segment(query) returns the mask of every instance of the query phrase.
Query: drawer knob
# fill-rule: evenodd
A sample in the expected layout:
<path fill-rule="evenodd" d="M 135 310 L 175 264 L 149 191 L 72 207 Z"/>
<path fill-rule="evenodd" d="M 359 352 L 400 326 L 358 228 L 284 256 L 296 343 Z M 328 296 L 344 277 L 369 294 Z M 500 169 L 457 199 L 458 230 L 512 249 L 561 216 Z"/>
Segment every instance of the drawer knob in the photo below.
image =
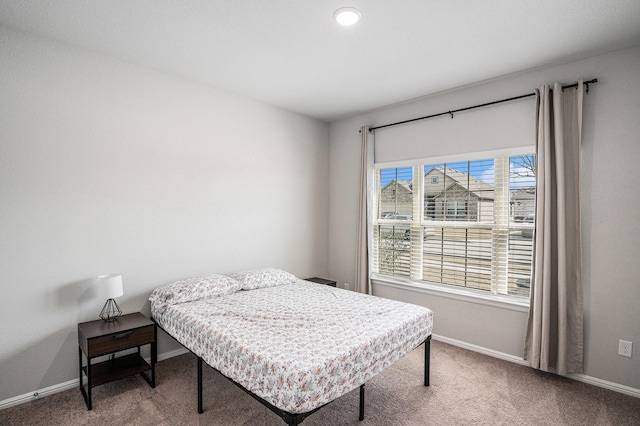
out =
<path fill-rule="evenodd" d="M 132 331 L 129 331 L 125 332 L 117 334 L 114 335 L 114 339 L 118 339 L 125 338 L 129 336 L 134 332 Z"/>

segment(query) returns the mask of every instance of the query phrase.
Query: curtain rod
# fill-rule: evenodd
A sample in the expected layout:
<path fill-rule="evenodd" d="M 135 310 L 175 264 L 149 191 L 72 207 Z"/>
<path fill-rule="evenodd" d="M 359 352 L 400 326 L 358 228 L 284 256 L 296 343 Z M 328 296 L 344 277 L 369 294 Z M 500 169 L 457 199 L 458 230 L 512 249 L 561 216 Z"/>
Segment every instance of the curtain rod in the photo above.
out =
<path fill-rule="evenodd" d="M 535 96 L 536 92 L 531 93 L 495 101 L 458 109 L 425 116 L 378 126 L 370 128 L 369 131 L 371 132 L 377 129 L 379 129 L 399 125 L 421 120 L 437 117 L 445 115 L 449 115 L 453 118 L 454 113 L 465 111 L 497 104 Z M 598 82 L 597 78 L 586 81 L 582 83 L 586 86 L 586 92 L 589 93 L 589 84 L 597 83 Z M 578 87 L 578 82 L 570 85 L 563 85 L 561 89 L 573 88 Z"/>

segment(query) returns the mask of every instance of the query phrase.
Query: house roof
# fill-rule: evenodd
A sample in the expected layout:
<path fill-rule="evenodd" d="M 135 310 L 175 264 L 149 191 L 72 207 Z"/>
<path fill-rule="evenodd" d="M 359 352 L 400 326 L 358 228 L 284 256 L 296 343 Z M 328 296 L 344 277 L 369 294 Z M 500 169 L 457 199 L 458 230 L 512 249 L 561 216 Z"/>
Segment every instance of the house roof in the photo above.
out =
<path fill-rule="evenodd" d="M 389 182 L 384 186 L 382 190 L 383 190 L 397 183 L 399 185 L 411 194 L 413 191 L 413 184 L 412 180 L 397 180 L 397 181 L 394 179 Z"/>
<path fill-rule="evenodd" d="M 476 196 L 483 199 L 494 199 L 494 187 L 491 185 L 483 181 L 478 179 L 471 175 L 453 168 L 446 168 L 446 176 L 453 181 L 447 188 L 448 191 L 452 185 L 457 185 L 470 192 Z M 441 166 L 432 168 L 425 173 L 425 177 L 435 173 L 442 175 L 445 174 L 445 168 Z"/>

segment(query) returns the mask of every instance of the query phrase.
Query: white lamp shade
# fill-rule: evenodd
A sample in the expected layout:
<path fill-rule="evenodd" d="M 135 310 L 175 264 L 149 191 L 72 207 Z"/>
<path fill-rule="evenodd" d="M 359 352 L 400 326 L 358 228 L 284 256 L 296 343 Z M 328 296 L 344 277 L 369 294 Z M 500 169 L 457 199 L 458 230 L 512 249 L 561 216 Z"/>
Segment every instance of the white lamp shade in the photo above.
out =
<path fill-rule="evenodd" d="M 123 295 L 123 291 L 122 274 L 110 274 L 98 276 L 98 292 L 103 298 L 107 299 L 111 299 L 119 297 Z"/>

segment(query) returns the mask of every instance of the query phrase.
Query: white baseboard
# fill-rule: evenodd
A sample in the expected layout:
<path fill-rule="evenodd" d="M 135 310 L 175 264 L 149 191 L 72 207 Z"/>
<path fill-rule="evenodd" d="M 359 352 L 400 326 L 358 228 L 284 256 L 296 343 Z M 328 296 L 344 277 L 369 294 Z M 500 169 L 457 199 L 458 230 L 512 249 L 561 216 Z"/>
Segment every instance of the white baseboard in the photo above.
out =
<path fill-rule="evenodd" d="M 79 379 L 75 379 L 45 388 L 40 389 L 30 393 L 26 393 L 0 402 L 0 410 L 24 403 L 46 396 L 74 388 L 79 388 Z"/>
<path fill-rule="evenodd" d="M 79 388 L 79 378 L 62 383 L 4 400 L 0 402 L 0 410 L 31 401 L 35 399 L 71 389 Z M 458 340 L 434 334 L 433 333 L 432 338 L 438 341 L 496 358 L 522 365 L 529 366 L 529 363 L 520 357 L 486 348 Z M 566 377 L 582 382 L 624 394 L 640 398 L 640 389 L 634 388 L 582 374 L 571 373 Z M 158 355 L 158 361 L 162 361 L 189 352 L 184 348 L 174 350 Z M 146 362 L 150 362 L 149 358 Z"/>
<path fill-rule="evenodd" d="M 448 344 L 475 352 L 481 353 L 489 356 L 525 366 L 529 366 L 530 364 L 522 358 L 509 354 L 493 350 L 458 340 L 435 334 L 433 334 L 433 339 Z"/>
<path fill-rule="evenodd" d="M 177 356 L 190 352 L 185 348 L 180 348 L 175 350 L 163 353 L 163 354 L 158 355 L 158 362 Z M 147 362 L 151 362 L 149 358 L 146 358 Z"/>
<path fill-rule="evenodd" d="M 37 390 L 33 392 L 23 394 L 15 397 L 0 401 L 0 410 L 31 401 L 43 397 L 72 389 L 78 389 L 78 393 L 80 394 L 79 387 L 79 379 L 74 379 L 59 384 Z M 188 350 L 184 348 L 180 348 L 175 350 L 163 353 L 158 355 L 158 361 L 162 361 L 188 352 Z M 146 358 L 146 362 L 150 362 L 150 358 Z"/>
<path fill-rule="evenodd" d="M 448 344 L 496 358 L 522 365 L 529 367 L 530 363 L 522 358 L 509 354 L 497 351 L 447 337 L 433 334 L 433 339 Z M 582 382 L 635 397 L 640 399 L 640 389 L 638 389 L 612 382 L 593 377 L 579 373 L 569 373 L 566 377 Z"/>
<path fill-rule="evenodd" d="M 640 399 L 640 389 L 634 388 L 627 386 L 593 377 L 579 373 L 569 373 L 566 377 L 582 382 L 610 390 L 635 397 Z"/>

